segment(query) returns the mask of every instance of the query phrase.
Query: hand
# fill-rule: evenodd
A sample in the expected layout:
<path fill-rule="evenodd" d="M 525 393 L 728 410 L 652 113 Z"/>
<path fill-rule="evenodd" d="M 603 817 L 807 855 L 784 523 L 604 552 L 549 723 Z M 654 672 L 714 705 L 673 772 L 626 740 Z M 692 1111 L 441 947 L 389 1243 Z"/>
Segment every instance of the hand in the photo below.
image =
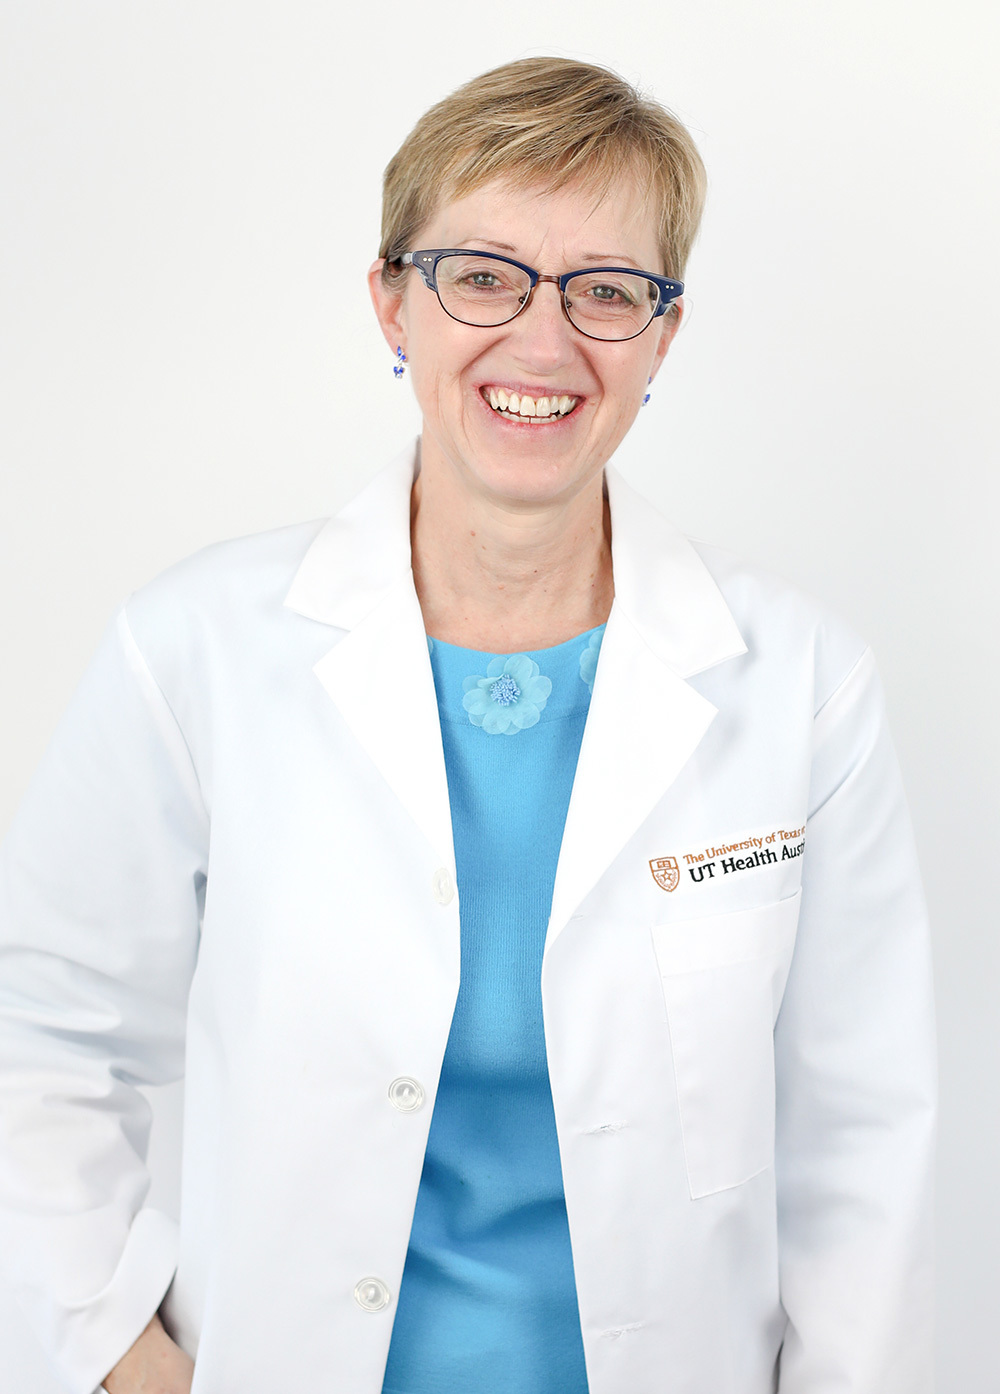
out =
<path fill-rule="evenodd" d="M 102 1384 L 109 1394 L 190 1394 L 195 1363 L 167 1334 L 157 1313 L 139 1338 L 105 1378 Z"/>

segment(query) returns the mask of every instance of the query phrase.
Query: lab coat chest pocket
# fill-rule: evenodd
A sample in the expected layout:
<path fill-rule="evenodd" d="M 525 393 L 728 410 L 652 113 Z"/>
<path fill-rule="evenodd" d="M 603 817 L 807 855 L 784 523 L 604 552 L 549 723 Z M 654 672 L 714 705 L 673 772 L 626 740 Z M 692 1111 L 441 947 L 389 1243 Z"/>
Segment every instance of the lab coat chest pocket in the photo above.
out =
<path fill-rule="evenodd" d="M 739 1185 L 774 1163 L 775 1095 L 773 1033 L 793 950 L 800 898 L 798 890 L 792 897 L 753 908 L 653 926 L 652 934 L 665 1000 L 690 1193 L 694 1199 Z"/>

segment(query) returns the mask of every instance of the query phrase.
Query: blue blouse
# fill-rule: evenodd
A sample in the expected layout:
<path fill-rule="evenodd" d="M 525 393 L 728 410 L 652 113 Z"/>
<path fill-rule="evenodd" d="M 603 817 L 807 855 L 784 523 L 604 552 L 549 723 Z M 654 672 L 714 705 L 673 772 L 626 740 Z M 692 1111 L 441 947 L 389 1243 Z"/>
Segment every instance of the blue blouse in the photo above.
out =
<path fill-rule="evenodd" d="M 540 984 L 541 964 L 558 857 L 604 626 L 555 647 L 512 656 L 495 656 L 429 639 L 447 770 L 460 901 L 461 979 L 431 1124 L 384 1379 L 383 1394 L 552 1394 L 586 1394 L 587 1382 L 555 1122 L 547 1070 Z"/>

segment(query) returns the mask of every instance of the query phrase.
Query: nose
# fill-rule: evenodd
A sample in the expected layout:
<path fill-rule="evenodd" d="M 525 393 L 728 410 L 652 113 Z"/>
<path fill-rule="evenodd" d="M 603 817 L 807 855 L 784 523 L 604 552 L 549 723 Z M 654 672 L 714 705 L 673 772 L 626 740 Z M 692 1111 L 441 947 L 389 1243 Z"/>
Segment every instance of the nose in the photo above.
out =
<path fill-rule="evenodd" d="M 508 326 L 509 334 L 508 343 L 515 357 L 538 372 L 552 372 L 562 367 L 574 356 L 577 334 L 564 312 L 562 294 L 557 284 L 539 282 L 530 294 L 528 303 Z"/>

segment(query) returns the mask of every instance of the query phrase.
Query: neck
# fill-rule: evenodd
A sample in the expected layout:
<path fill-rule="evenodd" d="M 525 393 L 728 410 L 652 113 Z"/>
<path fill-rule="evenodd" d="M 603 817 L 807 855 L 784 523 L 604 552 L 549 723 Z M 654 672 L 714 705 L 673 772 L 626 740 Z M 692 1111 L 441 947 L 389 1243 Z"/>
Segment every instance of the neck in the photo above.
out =
<path fill-rule="evenodd" d="M 446 642 L 488 652 L 511 652 L 544 648 L 563 642 L 607 620 L 613 597 L 609 512 L 600 474 L 569 500 L 516 505 L 470 491 L 443 471 L 422 467 L 411 496 L 411 538 L 414 580 L 427 634 Z"/>

